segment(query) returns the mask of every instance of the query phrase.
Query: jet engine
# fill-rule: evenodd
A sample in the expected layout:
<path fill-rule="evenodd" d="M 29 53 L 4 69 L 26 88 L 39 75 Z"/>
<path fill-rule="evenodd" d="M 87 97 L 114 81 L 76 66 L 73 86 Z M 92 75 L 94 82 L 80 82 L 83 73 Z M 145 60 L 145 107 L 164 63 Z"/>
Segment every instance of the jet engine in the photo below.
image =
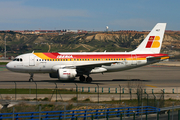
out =
<path fill-rule="evenodd" d="M 60 80 L 67 80 L 74 79 L 75 78 L 77 74 L 76 69 L 58 69 L 56 73 L 49 73 L 49 76 L 52 78 L 58 78 Z"/>
<path fill-rule="evenodd" d="M 59 80 L 67 80 L 74 79 L 75 78 L 77 74 L 76 69 L 59 69 L 58 72 L 58 76 Z"/>
<path fill-rule="evenodd" d="M 58 78 L 60 80 L 67 80 L 74 79 L 75 78 L 77 74 L 76 69 L 59 69 L 58 68 L 57 73 L 49 73 L 49 76 L 52 78 Z"/>

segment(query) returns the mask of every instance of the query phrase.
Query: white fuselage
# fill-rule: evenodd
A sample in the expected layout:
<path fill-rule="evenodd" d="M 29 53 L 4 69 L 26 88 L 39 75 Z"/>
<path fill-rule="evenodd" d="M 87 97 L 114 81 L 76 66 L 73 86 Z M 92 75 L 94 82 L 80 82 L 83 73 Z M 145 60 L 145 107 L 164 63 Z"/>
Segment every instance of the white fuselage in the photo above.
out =
<path fill-rule="evenodd" d="M 63 66 L 68 66 L 72 68 L 73 67 L 84 65 L 88 65 L 106 63 L 109 65 L 103 65 L 100 67 L 95 67 L 91 72 L 91 73 L 108 72 L 119 71 L 127 69 L 130 69 L 145 65 L 150 64 L 151 63 L 147 63 L 147 59 L 145 58 L 137 58 L 136 54 L 122 53 L 105 53 L 101 52 L 103 53 L 65 53 L 66 56 L 67 55 L 89 55 L 87 54 L 96 55 L 110 55 L 108 54 L 122 55 L 122 57 L 120 55 L 119 58 L 112 58 L 108 59 L 104 58 L 98 59 L 82 59 L 81 61 L 73 60 L 72 61 L 68 60 L 68 57 L 64 62 L 65 59 L 61 61 L 58 59 L 49 59 L 49 61 L 39 58 L 39 57 L 32 53 L 24 54 L 17 57 L 16 58 L 18 59 L 22 59 L 22 61 L 18 60 L 19 61 L 12 61 L 7 64 L 7 68 L 14 72 L 33 73 L 50 73 L 56 71 L 56 67 L 55 69 L 54 66 L 58 66 L 58 68 L 63 68 Z M 123 58 L 123 56 L 129 55 L 131 57 L 129 58 Z M 104 69 L 98 69 L 100 68 L 106 68 Z M 148 56 L 154 56 L 152 55 L 154 54 L 150 55 Z M 61 53 L 62 56 L 64 53 Z"/>

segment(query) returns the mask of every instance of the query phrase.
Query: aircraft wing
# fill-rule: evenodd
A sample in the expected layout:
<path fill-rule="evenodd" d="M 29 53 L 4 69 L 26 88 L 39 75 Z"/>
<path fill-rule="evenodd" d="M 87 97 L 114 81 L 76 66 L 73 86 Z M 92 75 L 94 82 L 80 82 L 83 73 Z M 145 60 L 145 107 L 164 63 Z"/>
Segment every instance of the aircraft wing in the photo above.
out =
<path fill-rule="evenodd" d="M 94 64 L 90 63 L 80 65 L 76 65 L 76 70 L 77 70 L 79 74 L 87 74 L 91 73 L 104 72 L 108 70 L 106 69 L 101 67 L 104 66 L 111 66 L 112 64 L 121 63 L 118 61 L 119 62 L 113 61 L 115 62 L 110 61 L 112 62 L 102 62 L 92 63 Z"/>
<path fill-rule="evenodd" d="M 117 61 L 111 62 L 113 61 L 109 62 L 102 62 L 92 63 L 80 64 L 75 66 L 78 67 L 101 67 L 102 65 L 109 66 L 112 64 L 117 63 L 121 63 L 119 62 L 115 62 Z"/>
<path fill-rule="evenodd" d="M 75 65 L 67 65 L 62 67 L 65 68 L 92 68 L 92 69 L 96 67 L 101 67 L 102 65 L 109 66 L 112 64 L 118 63 L 122 63 L 118 61 L 119 62 L 115 61 L 108 62 L 110 61 L 107 62 L 103 62 L 91 63 L 83 63 Z"/>
<path fill-rule="evenodd" d="M 105 61 L 98 61 L 100 62 L 92 63 L 83 63 L 75 65 L 63 65 L 65 66 L 57 65 L 53 66 L 52 69 L 53 71 L 57 71 L 59 69 L 76 69 L 79 74 L 88 74 L 95 68 L 96 68 L 100 69 L 98 71 L 102 70 L 100 71 L 106 71 L 106 69 L 101 68 L 103 64 L 105 66 L 110 66 L 111 64 L 122 63 L 118 61 L 119 62 L 115 61 L 110 61 L 112 62 L 108 61 L 107 62 Z M 98 70 L 96 69 L 93 71 Z"/>
<path fill-rule="evenodd" d="M 96 67 L 101 67 L 102 65 L 109 66 L 112 64 L 118 63 L 122 63 L 118 61 L 119 62 L 115 61 L 110 61 L 112 62 L 109 61 L 105 62 L 104 60 L 103 62 L 101 61 L 98 62 L 94 63 L 84 63 L 72 65 L 62 65 L 64 66 L 60 65 L 56 65 L 52 67 L 54 68 L 51 68 L 56 71 L 56 70 L 60 68 L 63 69 L 69 69 L 73 68 L 71 69 L 78 68 L 85 68 L 83 69 L 87 68 L 90 69 L 88 68 L 92 69 Z"/>

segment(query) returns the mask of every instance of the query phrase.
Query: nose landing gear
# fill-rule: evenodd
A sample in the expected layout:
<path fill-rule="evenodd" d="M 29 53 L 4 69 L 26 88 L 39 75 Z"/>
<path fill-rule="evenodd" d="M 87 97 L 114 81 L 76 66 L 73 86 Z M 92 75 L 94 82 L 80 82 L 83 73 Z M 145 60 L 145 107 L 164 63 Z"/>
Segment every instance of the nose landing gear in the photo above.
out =
<path fill-rule="evenodd" d="M 33 82 L 34 80 L 33 81 L 33 76 L 34 74 L 33 73 L 29 73 L 30 75 L 30 77 L 29 82 Z"/>

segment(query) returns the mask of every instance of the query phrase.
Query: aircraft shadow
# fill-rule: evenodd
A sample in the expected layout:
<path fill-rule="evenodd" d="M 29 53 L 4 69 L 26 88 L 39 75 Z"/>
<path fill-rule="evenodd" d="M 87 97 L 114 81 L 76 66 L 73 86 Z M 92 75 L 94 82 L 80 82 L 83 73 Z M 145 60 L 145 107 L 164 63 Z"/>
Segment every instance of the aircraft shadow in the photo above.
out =
<path fill-rule="evenodd" d="M 151 82 L 151 80 L 147 80 L 135 79 L 114 79 L 111 81 L 138 81 L 147 82 Z"/>

